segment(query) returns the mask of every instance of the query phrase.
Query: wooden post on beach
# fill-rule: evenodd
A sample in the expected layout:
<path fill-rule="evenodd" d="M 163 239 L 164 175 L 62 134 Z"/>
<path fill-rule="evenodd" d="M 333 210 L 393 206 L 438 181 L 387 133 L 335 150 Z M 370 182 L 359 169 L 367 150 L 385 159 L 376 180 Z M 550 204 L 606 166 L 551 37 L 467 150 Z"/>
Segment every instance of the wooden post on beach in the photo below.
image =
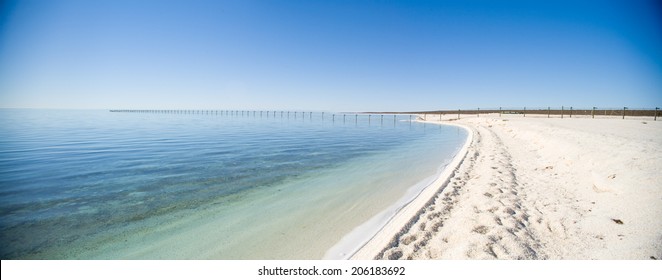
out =
<path fill-rule="evenodd" d="M 550 116 L 550 107 L 548 107 L 548 119 Z"/>
<path fill-rule="evenodd" d="M 459 121 L 460 117 L 461 109 L 458 109 L 458 114 L 457 118 Z"/>
<path fill-rule="evenodd" d="M 623 110 L 622 119 L 624 119 L 626 110 L 628 109 L 628 107 L 624 107 Z"/>
<path fill-rule="evenodd" d="M 345 123 L 345 119 L 346 115 L 344 113 L 343 115 L 343 123 Z"/>
<path fill-rule="evenodd" d="M 526 117 L 526 107 L 524 107 L 523 112 L 523 117 Z"/>
<path fill-rule="evenodd" d="M 355 124 L 359 123 L 358 122 L 358 114 L 355 114 Z"/>
<path fill-rule="evenodd" d="M 442 115 L 440 111 L 439 116 L 439 121 L 443 120 L 442 119 Z"/>
<path fill-rule="evenodd" d="M 561 111 L 561 117 L 563 120 L 564 106 L 562 106 Z"/>
<path fill-rule="evenodd" d="M 480 108 L 477 108 L 477 117 L 480 117 Z"/>
<path fill-rule="evenodd" d="M 657 116 L 659 108 L 660 107 L 656 107 L 655 110 L 654 122 L 655 121 L 656 121 Z"/>
<path fill-rule="evenodd" d="M 593 107 L 592 110 L 591 115 L 593 119 L 594 117 L 594 115 L 596 107 Z"/>
<path fill-rule="evenodd" d="M 499 117 L 503 116 L 502 115 L 502 107 L 499 107 Z"/>
<path fill-rule="evenodd" d="M 335 114 L 332 114 L 332 122 L 335 122 Z"/>
<path fill-rule="evenodd" d="M 409 115 L 409 121 L 411 124 L 411 117 L 413 116 Z"/>
<path fill-rule="evenodd" d="M 371 116 L 369 113 L 368 124 L 370 125 L 371 120 Z"/>
<path fill-rule="evenodd" d="M 573 108 L 571 105 L 570 110 L 569 117 L 572 118 L 572 112 Z"/>
<path fill-rule="evenodd" d="M 393 118 L 394 126 L 395 128 L 396 120 L 396 116 L 394 113 Z"/>
<path fill-rule="evenodd" d="M 380 124 L 383 125 L 383 113 L 380 117 Z"/>

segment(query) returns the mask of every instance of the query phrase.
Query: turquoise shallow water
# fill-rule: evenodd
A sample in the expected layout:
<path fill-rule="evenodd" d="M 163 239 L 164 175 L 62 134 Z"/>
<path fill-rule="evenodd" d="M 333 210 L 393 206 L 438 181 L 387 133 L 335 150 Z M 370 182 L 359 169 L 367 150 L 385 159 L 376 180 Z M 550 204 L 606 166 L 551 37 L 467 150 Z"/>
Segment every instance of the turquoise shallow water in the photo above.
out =
<path fill-rule="evenodd" d="M 0 113 L 0 252 L 1 258 L 168 259 L 236 259 L 319 258 L 345 234 L 400 198 L 408 188 L 435 175 L 466 140 L 466 132 L 460 128 L 408 122 L 409 116 L 347 115 L 343 121 L 342 113 L 293 114 L 248 113 L 230 116 L 226 113 L 178 114 L 113 113 L 105 111 L 29 110 L 2 109 Z"/>

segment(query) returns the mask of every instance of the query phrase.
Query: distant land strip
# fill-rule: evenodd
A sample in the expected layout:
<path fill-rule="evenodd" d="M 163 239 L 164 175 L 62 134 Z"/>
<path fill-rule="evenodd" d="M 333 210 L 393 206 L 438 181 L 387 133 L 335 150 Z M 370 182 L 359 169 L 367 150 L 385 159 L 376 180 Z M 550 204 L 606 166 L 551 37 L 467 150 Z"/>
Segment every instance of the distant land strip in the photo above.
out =
<path fill-rule="evenodd" d="M 660 117 L 660 112 L 659 108 L 644 109 L 638 108 L 634 109 L 630 109 L 626 107 L 622 108 L 587 108 L 559 107 L 537 107 L 529 108 L 523 107 L 519 108 L 507 107 L 501 108 L 489 108 L 483 109 L 479 108 L 473 109 L 441 110 L 419 111 L 395 112 L 362 112 L 368 114 L 435 114 L 433 115 L 446 114 L 476 115 L 485 114 L 519 114 L 524 115 L 528 114 L 543 115 L 563 115 L 567 116 L 578 115 L 611 116 L 637 116 Z"/>

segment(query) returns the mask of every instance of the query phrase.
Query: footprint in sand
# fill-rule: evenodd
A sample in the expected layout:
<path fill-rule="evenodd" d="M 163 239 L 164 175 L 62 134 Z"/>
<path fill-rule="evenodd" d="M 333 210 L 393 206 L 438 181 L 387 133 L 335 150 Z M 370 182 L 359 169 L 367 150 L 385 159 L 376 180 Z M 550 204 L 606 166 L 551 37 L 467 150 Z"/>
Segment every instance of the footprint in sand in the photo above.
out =
<path fill-rule="evenodd" d="M 397 250 L 394 250 L 389 254 L 387 258 L 390 260 L 397 260 L 403 257 L 403 252 L 399 249 L 395 249 Z"/>
<path fill-rule="evenodd" d="M 508 214 L 511 215 L 515 215 L 516 213 L 513 209 L 509 208 L 505 208 L 503 212 Z"/>
<path fill-rule="evenodd" d="M 487 227 L 483 225 L 480 225 L 476 227 L 471 231 L 481 234 L 486 234 L 488 230 L 488 227 Z"/>
<path fill-rule="evenodd" d="M 417 237 L 416 235 L 410 235 L 405 237 L 401 240 L 402 244 L 407 245 L 411 244 L 412 242 L 416 241 Z"/>
<path fill-rule="evenodd" d="M 442 221 L 438 221 L 432 225 L 432 229 L 434 232 L 438 232 L 441 227 L 443 226 L 443 222 Z"/>

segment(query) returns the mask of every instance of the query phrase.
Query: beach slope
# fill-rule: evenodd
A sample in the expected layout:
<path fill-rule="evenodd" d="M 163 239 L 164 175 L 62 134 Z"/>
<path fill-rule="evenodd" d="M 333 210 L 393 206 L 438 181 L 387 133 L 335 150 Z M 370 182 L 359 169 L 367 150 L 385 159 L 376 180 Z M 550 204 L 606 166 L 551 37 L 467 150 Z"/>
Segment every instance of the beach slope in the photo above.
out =
<path fill-rule="evenodd" d="M 468 127 L 474 134 L 465 155 L 444 183 L 426 197 L 419 197 L 420 209 L 394 219 L 352 258 L 356 259 L 662 259 L 662 154 L 662 121 L 629 119 L 545 118 L 510 116 L 501 117 L 497 114 L 442 121 Z"/>

